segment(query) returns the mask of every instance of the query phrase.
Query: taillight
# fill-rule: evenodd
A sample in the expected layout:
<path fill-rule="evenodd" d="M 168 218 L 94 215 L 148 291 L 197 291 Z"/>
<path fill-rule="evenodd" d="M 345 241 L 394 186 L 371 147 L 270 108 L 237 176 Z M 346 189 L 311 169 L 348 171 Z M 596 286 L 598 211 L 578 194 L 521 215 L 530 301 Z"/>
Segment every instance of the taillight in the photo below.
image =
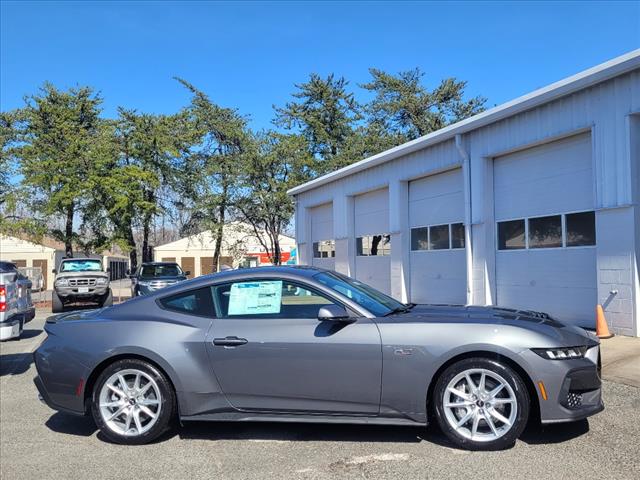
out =
<path fill-rule="evenodd" d="M 4 285 L 0 285 L 0 312 L 4 312 L 6 309 L 6 288 Z"/>

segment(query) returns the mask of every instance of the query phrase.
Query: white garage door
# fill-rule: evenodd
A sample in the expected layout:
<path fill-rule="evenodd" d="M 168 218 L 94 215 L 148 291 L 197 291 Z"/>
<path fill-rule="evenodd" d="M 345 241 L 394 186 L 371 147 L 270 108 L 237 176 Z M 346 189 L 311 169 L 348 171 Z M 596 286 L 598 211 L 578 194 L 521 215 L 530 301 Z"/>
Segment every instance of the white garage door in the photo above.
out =
<path fill-rule="evenodd" d="M 312 261 L 312 265 L 332 270 L 335 270 L 335 243 L 333 233 L 333 203 L 328 203 L 311 209 L 310 213 L 311 219 L 311 235 L 313 246 Z"/>
<path fill-rule="evenodd" d="M 498 305 L 543 311 L 574 324 L 592 326 L 597 298 L 595 221 L 593 192 L 592 151 L 590 135 L 583 134 L 497 158 L 494 162 L 495 215 L 497 223 L 496 280 Z"/>
<path fill-rule="evenodd" d="M 355 268 L 356 278 L 385 293 L 390 294 L 390 255 L 389 220 L 388 189 L 382 189 L 360 195 L 355 197 L 354 205 L 355 223 L 354 227 L 356 239 L 356 257 Z"/>
<path fill-rule="evenodd" d="M 463 178 L 461 168 L 451 171 L 413 181 L 409 185 L 409 219 L 412 237 L 411 248 L 411 301 L 415 303 L 441 303 L 464 304 L 466 300 L 466 260 L 464 246 L 464 229 L 463 225 L 464 213 Z"/>

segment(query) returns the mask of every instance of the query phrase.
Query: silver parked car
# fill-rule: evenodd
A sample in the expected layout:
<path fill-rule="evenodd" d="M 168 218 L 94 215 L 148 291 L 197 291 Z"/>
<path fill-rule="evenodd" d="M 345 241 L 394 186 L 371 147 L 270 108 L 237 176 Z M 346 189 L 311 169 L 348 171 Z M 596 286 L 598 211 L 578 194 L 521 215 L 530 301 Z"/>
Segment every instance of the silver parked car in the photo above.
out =
<path fill-rule="evenodd" d="M 25 324 L 33 319 L 35 315 L 35 309 L 31 297 L 31 291 L 32 285 L 31 281 L 20 272 L 12 262 L 0 261 L 0 340 L 7 340 L 13 338 L 18 338 L 21 334 Z"/>
<path fill-rule="evenodd" d="M 545 423 L 568 422 L 602 411 L 599 340 L 580 328 L 565 325 L 542 313 L 488 307 L 403 304 L 361 282 L 333 272 L 309 267 L 267 267 L 224 272 L 198 277 L 106 309 L 51 317 L 44 328 L 49 335 L 35 353 L 36 383 L 42 399 L 52 408 L 82 415 L 90 414 L 107 438 L 120 443 L 139 444 L 154 440 L 179 418 L 183 422 L 193 420 L 327 422 L 421 425 L 436 421 L 453 444 L 472 449 L 496 449 L 510 446 L 523 430 L 531 414 Z"/>

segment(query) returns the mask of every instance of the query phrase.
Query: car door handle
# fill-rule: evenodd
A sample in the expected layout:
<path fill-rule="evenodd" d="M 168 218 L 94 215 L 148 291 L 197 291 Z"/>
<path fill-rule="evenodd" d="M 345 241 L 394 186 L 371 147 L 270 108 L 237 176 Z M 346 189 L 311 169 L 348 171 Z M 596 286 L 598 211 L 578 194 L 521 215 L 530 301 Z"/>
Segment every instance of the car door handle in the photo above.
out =
<path fill-rule="evenodd" d="M 248 343 L 248 340 L 244 338 L 240 338 L 236 336 L 231 336 L 223 338 L 213 338 L 213 344 L 219 346 L 239 346 Z"/>

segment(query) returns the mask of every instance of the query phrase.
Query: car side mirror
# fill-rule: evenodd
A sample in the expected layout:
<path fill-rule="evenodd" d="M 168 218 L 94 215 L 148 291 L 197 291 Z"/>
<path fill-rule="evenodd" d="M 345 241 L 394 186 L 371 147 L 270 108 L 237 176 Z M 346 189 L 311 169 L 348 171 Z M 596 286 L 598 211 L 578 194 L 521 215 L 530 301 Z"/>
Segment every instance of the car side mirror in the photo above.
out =
<path fill-rule="evenodd" d="M 55 274 L 57 273 L 57 270 L 56 269 L 52 269 L 52 273 Z"/>
<path fill-rule="evenodd" d="M 185 271 L 183 272 L 184 276 L 188 276 L 192 273 L 189 271 Z"/>
<path fill-rule="evenodd" d="M 356 320 L 351 318 L 345 308 L 337 305 L 331 304 L 333 305 L 326 305 L 321 307 L 318 312 L 318 320 L 321 321 L 348 322 L 350 323 Z"/>
<path fill-rule="evenodd" d="M 111 268 L 109 267 L 105 269 L 106 274 L 107 273 L 110 273 L 111 272 Z"/>

